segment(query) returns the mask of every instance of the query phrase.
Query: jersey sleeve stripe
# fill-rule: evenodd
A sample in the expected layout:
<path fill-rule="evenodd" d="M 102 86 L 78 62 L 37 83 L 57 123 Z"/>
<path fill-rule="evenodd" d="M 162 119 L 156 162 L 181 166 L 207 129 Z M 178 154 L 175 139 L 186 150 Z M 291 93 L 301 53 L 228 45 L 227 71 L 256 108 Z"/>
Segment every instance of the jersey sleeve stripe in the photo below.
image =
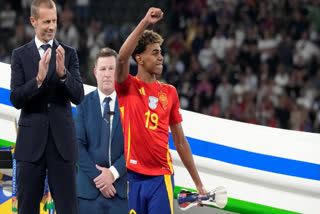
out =
<path fill-rule="evenodd" d="M 128 141 L 127 146 L 128 144 L 127 148 L 128 146 L 127 155 L 127 159 L 126 162 L 128 166 L 129 160 L 130 149 L 131 139 L 131 135 L 130 126 L 130 122 L 129 120 L 128 129 Z"/>
<path fill-rule="evenodd" d="M 173 173 L 172 161 L 170 160 L 170 156 L 169 143 L 167 146 L 167 162 L 170 169 L 171 173 Z"/>

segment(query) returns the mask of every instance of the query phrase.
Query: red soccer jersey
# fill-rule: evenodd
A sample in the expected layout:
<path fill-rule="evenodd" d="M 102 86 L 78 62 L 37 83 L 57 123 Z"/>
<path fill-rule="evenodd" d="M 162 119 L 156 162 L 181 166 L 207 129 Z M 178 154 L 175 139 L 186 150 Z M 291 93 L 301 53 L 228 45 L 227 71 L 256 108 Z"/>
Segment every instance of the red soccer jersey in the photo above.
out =
<path fill-rule="evenodd" d="M 136 76 L 129 75 L 127 79 L 121 84 L 115 83 L 115 87 L 117 94 L 120 109 L 125 141 L 125 155 L 127 168 L 138 173 L 149 175 L 155 175 L 172 174 L 173 172 L 171 155 L 170 155 L 168 142 L 169 138 L 169 125 L 180 123 L 182 121 L 182 117 L 179 111 L 180 106 L 178 96 L 176 90 L 173 86 L 156 81 L 150 84 L 144 83 Z"/>

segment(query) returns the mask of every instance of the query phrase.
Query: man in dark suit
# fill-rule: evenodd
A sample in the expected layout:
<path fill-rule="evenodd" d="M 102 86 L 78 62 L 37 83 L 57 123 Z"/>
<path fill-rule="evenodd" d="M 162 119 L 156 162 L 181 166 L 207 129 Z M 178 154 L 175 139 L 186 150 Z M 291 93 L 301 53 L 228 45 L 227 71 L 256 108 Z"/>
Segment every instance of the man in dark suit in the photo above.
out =
<path fill-rule="evenodd" d="M 118 103 L 114 86 L 114 75 L 116 64 L 117 53 L 113 50 L 109 48 L 103 48 L 98 54 L 95 61 L 94 74 L 96 78 L 98 89 L 86 95 L 84 100 L 81 104 L 77 106 L 75 119 L 79 152 L 79 167 L 77 177 L 77 185 L 80 213 L 85 214 L 91 213 L 98 214 L 117 214 L 128 213 L 128 207 L 126 195 L 127 187 L 127 181 L 124 154 L 124 140 Z"/>
<path fill-rule="evenodd" d="M 71 214 L 78 213 L 78 209 L 76 193 L 76 163 L 78 156 L 74 123 L 70 101 L 76 104 L 80 104 L 84 97 L 83 83 L 80 76 L 78 58 L 75 49 L 61 43 L 54 39 L 57 27 L 57 13 L 55 3 L 51 0 L 33 0 L 31 7 L 31 14 L 30 21 L 35 30 L 35 38 L 30 42 L 14 50 L 12 54 L 11 75 L 11 90 L 10 99 L 15 108 L 21 109 L 15 152 L 15 158 L 17 162 L 17 186 L 18 208 L 19 214 L 39 213 L 40 204 L 43 194 L 45 177 L 48 170 L 48 181 L 58 214 Z"/>

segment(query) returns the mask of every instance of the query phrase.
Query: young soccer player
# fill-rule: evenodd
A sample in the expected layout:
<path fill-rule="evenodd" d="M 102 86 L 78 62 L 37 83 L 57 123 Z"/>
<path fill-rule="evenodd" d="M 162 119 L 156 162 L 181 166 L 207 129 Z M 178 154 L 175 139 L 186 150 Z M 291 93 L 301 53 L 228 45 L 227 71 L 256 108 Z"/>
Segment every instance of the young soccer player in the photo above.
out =
<path fill-rule="evenodd" d="M 123 44 L 118 55 L 115 77 L 115 86 L 118 97 L 125 139 L 125 152 L 126 164 L 128 171 L 128 180 L 129 190 L 128 194 L 129 206 L 129 214 L 154 214 L 173 213 L 173 187 L 174 189 L 172 161 L 168 144 L 170 127 L 175 147 L 181 159 L 191 176 L 199 193 L 203 194 L 207 193 L 204 189 L 193 160 L 192 154 L 188 143 L 184 135 L 181 124 L 182 118 L 179 110 L 180 106 L 178 96 L 176 90 L 173 86 L 157 81 L 156 76 L 161 74 L 163 67 L 163 57 L 161 53 L 161 45 L 163 41 L 162 37 L 158 34 L 152 31 L 146 29 L 150 24 L 154 24 L 161 20 L 163 16 L 161 9 L 155 8 L 150 8 L 145 16 L 136 27 Z M 132 54 L 138 65 L 138 72 L 136 77 L 129 75 L 129 59 Z"/>

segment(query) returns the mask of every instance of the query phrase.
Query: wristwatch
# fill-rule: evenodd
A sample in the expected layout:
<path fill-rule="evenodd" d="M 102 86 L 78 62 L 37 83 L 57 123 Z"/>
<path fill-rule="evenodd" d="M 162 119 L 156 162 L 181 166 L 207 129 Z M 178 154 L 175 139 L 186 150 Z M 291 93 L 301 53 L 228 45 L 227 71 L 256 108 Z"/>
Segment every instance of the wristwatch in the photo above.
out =
<path fill-rule="evenodd" d="M 65 67 L 64 70 L 64 75 L 58 78 L 61 80 L 65 80 L 67 75 L 67 72 Z"/>

